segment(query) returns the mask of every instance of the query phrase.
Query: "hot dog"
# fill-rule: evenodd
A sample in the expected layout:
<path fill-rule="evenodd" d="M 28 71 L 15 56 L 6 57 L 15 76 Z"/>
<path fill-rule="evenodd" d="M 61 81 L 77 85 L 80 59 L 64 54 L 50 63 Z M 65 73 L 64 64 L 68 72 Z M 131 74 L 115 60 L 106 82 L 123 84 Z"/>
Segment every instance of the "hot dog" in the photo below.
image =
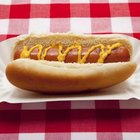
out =
<path fill-rule="evenodd" d="M 6 71 L 6 75 L 9 81 L 16 86 L 24 89 L 44 92 L 51 93 L 68 92 L 99 89 L 112 86 L 121 82 L 125 80 L 131 76 L 134 72 L 136 68 L 136 64 L 131 61 L 132 49 L 130 42 L 126 39 L 112 36 L 106 37 L 90 35 L 61 34 L 50 34 L 52 35 L 36 36 L 27 36 L 25 39 L 17 41 L 14 47 L 12 54 L 12 62 L 7 65 Z"/>
<path fill-rule="evenodd" d="M 130 56 L 129 51 L 126 47 L 121 46 L 117 48 L 112 50 L 110 54 L 105 58 L 104 63 L 108 63 L 113 62 L 111 63 L 118 62 L 126 62 L 130 60 Z M 59 50 L 57 47 L 56 47 L 52 48 L 50 48 L 47 52 L 44 58 L 42 58 L 43 54 L 44 51 L 45 53 L 45 49 L 43 52 L 42 50 L 42 54 L 40 58 L 37 57 L 37 56 L 39 52 L 39 50 L 37 48 L 33 49 L 28 57 L 32 59 L 39 60 L 37 59 L 41 59 L 51 61 L 59 61 L 59 57 L 58 59 L 59 53 L 58 54 Z M 90 53 L 89 54 L 87 58 L 84 63 L 94 63 L 98 62 L 100 52 L 101 52 L 100 48 L 98 48 L 96 49 Z M 69 63 L 77 62 L 78 60 L 78 50 L 76 49 L 72 49 L 74 50 L 69 51 L 66 56 L 64 62 Z M 22 48 L 21 50 L 17 50 L 14 54 L 14 60 L 20 58 L 25 56 L 20 56 L 23 52 Z M 89 48 L 85 47 L 83 47 L 82 50 L 81 57 L 83 58 L 86 54 Z M 80 61 L 79 62 L 80 64 Z"/>

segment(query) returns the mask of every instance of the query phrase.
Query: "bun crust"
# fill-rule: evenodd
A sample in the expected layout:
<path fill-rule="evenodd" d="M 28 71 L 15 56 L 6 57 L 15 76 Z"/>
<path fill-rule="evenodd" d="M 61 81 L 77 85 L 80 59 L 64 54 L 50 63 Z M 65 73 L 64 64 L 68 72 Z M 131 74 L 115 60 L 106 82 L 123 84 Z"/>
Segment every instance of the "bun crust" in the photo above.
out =
<path fill-rule="evenodd" d="M 111 86 L 121 82 L 125 80 L 130 76 L 132 75 L 136 68 L 136 64 L 131 62 L 114 63 L 98 64 L 81 64 L 73 63 L 51 62 L 42 60 L 38 61 L 29 59 L 18 59 L 9 63 L 6 69 L 6 74 L 9 81 L 14 85 L 20 88 L 30 90 L 44 92 L 50 93 L 53 92 L 59 93 L 60 92 L 70 92 L 88 90 L 94 90 L 103 88 Z"/>

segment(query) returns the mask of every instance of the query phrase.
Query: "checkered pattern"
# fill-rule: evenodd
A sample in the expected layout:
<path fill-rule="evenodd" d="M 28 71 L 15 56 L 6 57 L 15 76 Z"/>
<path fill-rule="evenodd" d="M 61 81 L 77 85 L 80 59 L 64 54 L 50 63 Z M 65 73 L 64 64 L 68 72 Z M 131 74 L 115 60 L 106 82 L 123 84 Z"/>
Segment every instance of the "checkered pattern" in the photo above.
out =
<path fill-rule="evenodd" d="M 0 140 L 72 140 L 132 140 L 132 139 L 136 140 L 140 139 L 140 101 L 134 99 L 126 101 L 108 101 L 110 100 L 102 101 L 74 101 L 39 103 L 17 104 L 0 103 Z M 6 0 L 4 1 L 0 0 L 0 41 L 16 36 L 20 34 L 31 33 L 66 32 L 70 31 L 84 33 L 121 33 L 136 37 L 136 38 L 140 39 L 140 0 L 62 0 L 58 2 L 58 0 L 42 0 L 44 1 L 36 0 Z"/>

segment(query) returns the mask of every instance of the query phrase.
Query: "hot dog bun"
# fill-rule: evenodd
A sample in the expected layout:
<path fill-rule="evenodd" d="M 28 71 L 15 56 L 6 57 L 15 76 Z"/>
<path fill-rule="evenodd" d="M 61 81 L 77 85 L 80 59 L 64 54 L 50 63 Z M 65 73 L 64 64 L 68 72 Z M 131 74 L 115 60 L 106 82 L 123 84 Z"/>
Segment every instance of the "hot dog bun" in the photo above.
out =
<path fill-rule="evenodd" d="M 90 90 L 103 88 L 111 86 L 121 82 L 127 79 L 134 71 L 136 67 L 135 63 L 130 62 L 99 64 L 76 64 L 59 62 L 39 61 L 28 59 L 17 59 L 9 64 L 7 67 L 6 72 L 7 77 L 10 82 L 16 86 L 25 89 L 44 92 L 68 92 L 77 91 Z"/>
<path fill-rule="evenodd" d="M 53 61 L 39 60 L 35 60 L 27 58 L 19 58 L 21 59 L 14 60 L 6 66 L 6 75 L 9 81 L 14 85 L 20 88 L 30 90 L 50 93 L 50 94 L 54 93 L 71 92 L 87 90 L 93 90 L 100 89 L 112 86 L 121 82 L 129 78 L 134 72 L 136 68 L 136 64 L 130 60 L 130 61 L 126 62 L 104 63 L 87 63 L 83 64 L 75 63 L 69 63 Z M 81 45 L 86 44 L 87 48 L 92 45 L 96 45 L 100 43 L 104 45 L 111 45 L 114 43 L 119 42 L 129 50 L 130 56 L 132 56 L 132 47 L 128 40 L 120 37 L 108 36 L 110 37 L 102 36 L 83 35 L 65 34 L 51 34 L 53 35 L 39 36 L 29 36 L 22 40 L 18 41 L 13 50 L 13 57 L 16 50 L 22 48 L 23 46 L 27 46 L 31 47 L 37 44 L 41 44 L 46 47 L 53 43 L 60 43 L 64 46 L 69 46 L 76 42 L 77 42 Z"/>

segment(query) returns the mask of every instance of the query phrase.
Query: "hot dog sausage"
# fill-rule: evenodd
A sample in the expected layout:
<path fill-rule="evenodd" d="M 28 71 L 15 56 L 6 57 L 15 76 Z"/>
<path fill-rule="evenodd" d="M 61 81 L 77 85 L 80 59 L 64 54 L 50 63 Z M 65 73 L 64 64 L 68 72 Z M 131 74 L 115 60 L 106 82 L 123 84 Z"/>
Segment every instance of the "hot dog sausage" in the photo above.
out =
<path fill-rule="evenodd" d="M 130 55 L 128 49 L 126 47 L 120 46 L 120 47 L 113 50 L 112 51 L 106 58 L 104 62 L 104 63 L 117 62 L 126 62 L 130 60 Z M 57 56 L 58 58 L 58 48 L 52 48 L 50 49 L 49 49 L 45 58 L 45 60 L 52 61 L 58 61 Z M 77 49 L 72 49 L 74 50 L 69 51 L 68 55 L 67 53 L 65 60 L 63 61 L 67 63 L 77 62 L 78 58 L 77 51 Z M 99 57 L 100 49 L 98 48 L 96 49 L 92 52 L 91 52 L 87 58 L 85 63 L 96 63 Z M 37 60 L 38 58 L 37 59 L 37 55 L 39 51 L 37 48 L 33 50 L 30 55 L 30 58 L 33 59 Z M 20 53 L 21 55 L 22 50 L 17 50 L 14 54 L 14 59 L 16 59 L 20 58 Z M 87 47 L 83 47 L 82 50 L 81 57 L 83 57 L 85 55 L 88 50 L 88 48 Z"/>

